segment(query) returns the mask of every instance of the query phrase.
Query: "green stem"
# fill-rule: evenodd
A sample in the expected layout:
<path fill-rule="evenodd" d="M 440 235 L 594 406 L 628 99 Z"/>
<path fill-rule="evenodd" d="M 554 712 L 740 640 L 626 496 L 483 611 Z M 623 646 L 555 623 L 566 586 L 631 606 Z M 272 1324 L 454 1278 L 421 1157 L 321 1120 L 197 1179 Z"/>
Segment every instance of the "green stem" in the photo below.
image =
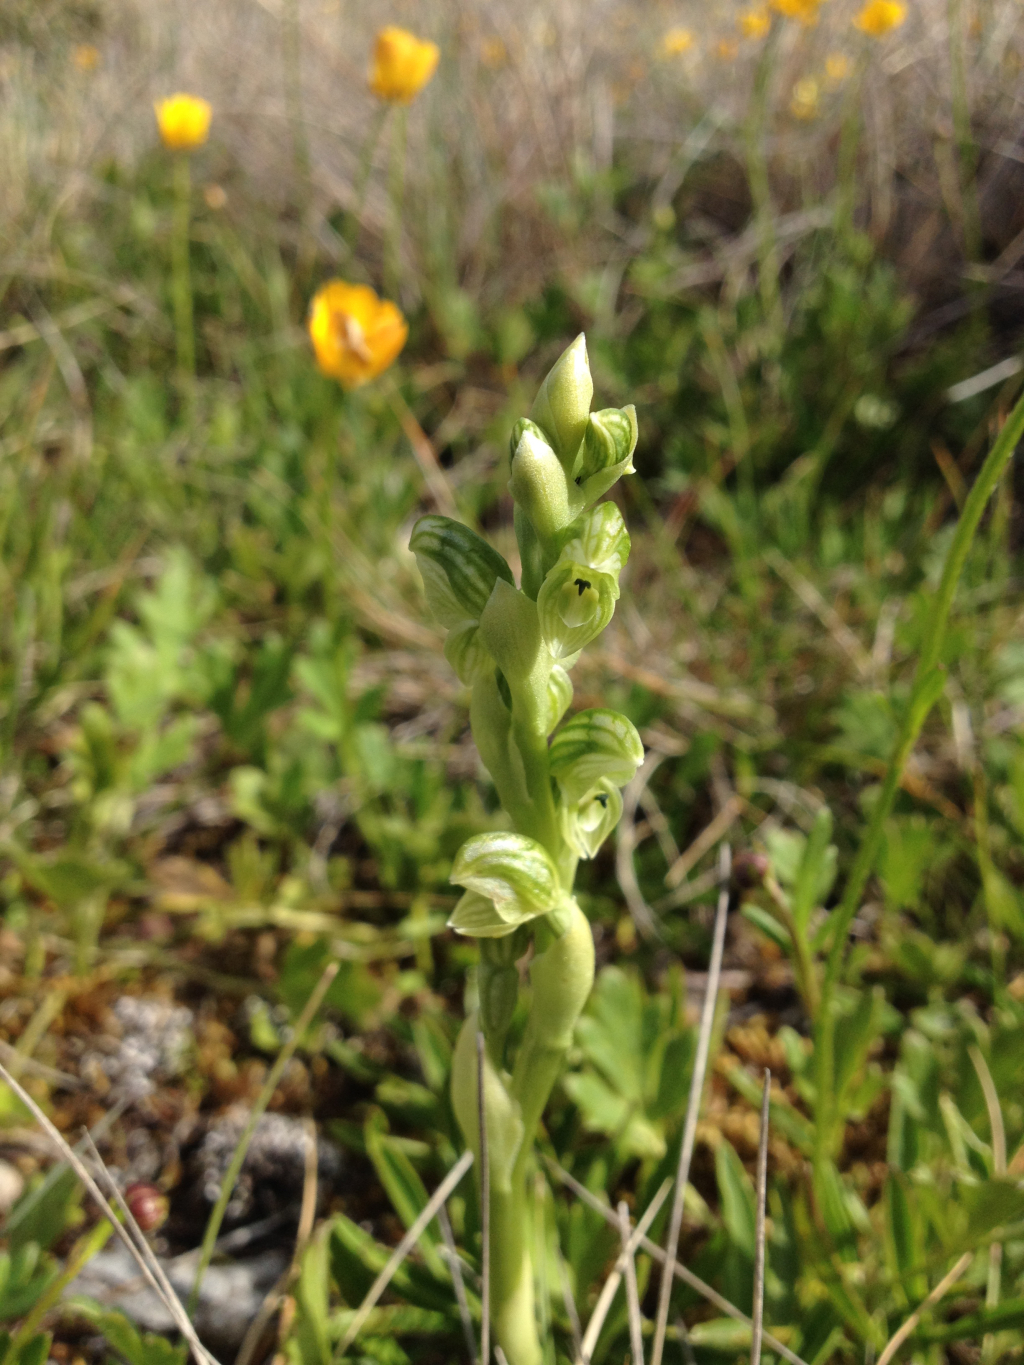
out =
<path fill-rule="evenodd" d="M 175 155 L 174 172 L 175 199 L 172 241 L 172 285 L 177 354 L 177 367 L 183 388 L 189 389 L 195 374 L 195 352 L 192 290 L 189 253 L 190 249 L 191 184 L 189 153 L 180 152 Z"/>
<path fill-rule="evenodd" d="M 350 255 L 354 255 L 357 246 L 363 211 L 365 204 L 373 162 L 373 158 L 389 113 L 394 106 L 388 104 L 381 104 L 373 118 L 361 152 L 359 168 L 354 186 L 354 194 L 352 206 L 346 214 L 344 236 Z"/>
<path fill-rule="evenodd" d="M 744 137 L 748 176 L 758 237 L 759 285 L 765 322 L 769 325 L 774 342 L 781 345 L 783 322 L 779 285 L 779 262 L 775 236 L 769 172 L 764 143 L 764 134 L 767 122 L 767 95 L 769 78 L 773 67 L 779 24 L 773 21 L 772 29 L 760 55 L 756 69 L 751 102 L 744 130 Z"/>
<path fill-rule="evenodd" d="M 1024 395 L 1008 416 L 967 498 L 945 560 L 942 576 L 932 607 L 913 680 L 911 694 L 873 812 L 848 878 L 842 900 L 833 914 L 830 949 L 821 989 L 821 1003 L 815 1040 L 816 1102 L 815 1165 L 827 1158 L 839 1116 L 833 1112 L 835 1022 L 833 997 L 843 964 L 849 927 L 859 906 L 869 876 L 877 860 L 886 823 L 907 762 L 926 719 L 941 693 L 944 674 L 940 669 L 940 657 L 948 620 L 959 581 L 985 507 L 1024 432 Z"/>
<path fill-rule="evenodd" d="M 401 107 L 393 120 L 389 174 L 389 218 L 385 245 L 384 280 L 387 293 L 394 298 L 398 297 L 401 284 L 401 246 L 407 140 L 408 110 Z"/>

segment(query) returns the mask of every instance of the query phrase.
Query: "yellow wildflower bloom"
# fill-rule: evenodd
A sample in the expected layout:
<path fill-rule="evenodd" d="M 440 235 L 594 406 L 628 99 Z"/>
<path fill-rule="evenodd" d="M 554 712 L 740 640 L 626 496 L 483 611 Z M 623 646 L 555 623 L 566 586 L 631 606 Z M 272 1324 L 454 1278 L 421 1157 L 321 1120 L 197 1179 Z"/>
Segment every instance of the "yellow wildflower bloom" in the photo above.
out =
<path fill-rule="evenodd" d="M 383 100 L 407 105 L 430 80 L 438 64 L 440 53 L 438 46 L 432 42 L 418 39 L 415 35 L 397 26 L 387 26 L 379 31 L 376 38 L 373 60 L 369 76 L 370 90 Z"/>
<path fill-rule="evenodd" d="M 754 40 L 764 37 L 770 29 L 771 21 L 770 15 L 765 8 L 752 8 L 742 13 L 737 20 L 740 29 L 744 37 Z"/>
<path fill-rule="evenodd" d="M 817 21 L 821 0 L 772 0 L 772 7 L 784 17 L 796 19 L 808 26 L 814 25 Z"/>
<path fill-rule="evenodd" d="M 160 135 L 165 145 L 172 150 L 193 150 L 207 141 L 212 112 L 211 106 L 206 100 L 183 93 L 178 93 L 154 104 Z"/>
<path fill-rule="evenodd" d="M 804 120 L 809 120 L 814 118 L 818 110 L 819 90 L 818 81 L 812 77 L 805 77 L 795 83 L 792 91 L 790 103 L 790 111 L 794 117 Z"/>
<path fill-rule="evenodd" d="M 886 36 L 889 32 L 902 25 L 906 17 L 906 6 L 896 0 L 868 0 L 854 20 L 854 24 L 864 33 L 876 39 Z"/>
<path fill-rule="evenodd" d="M 668 57 L 680 56 L 690 50 L 694 44 L 694 36 L 690 30 L 682 27 L 673 27 L 664 34 L 661 44 L 661 51 L 663 56 Z"/>
<path fill-rule="evenodd" d="M 826 77 L 831 84 L 838 85 L 849 75 L 849 60 L 843 53 L 831 53 L 826 57 L 825 66 Z"/>
<path fill-rule="evenodd" d="M 90 72 L 96 69 L 100 61 L 100 52 L 94 44 L 84 43 L 76 46 L 72 53 L 72 60 L 75 67 L 82 72 Z"/>
<path fill-rule="evenodd" d="M 407 323 L 395 303 L 380 298 L 370 286 L 351 284 L 336 278 L 317 290 L 310 307 L 308 328 L 318 364 L 323 373 L 338 380 L 346 388 L 355 388 L 376 377 L 392 364 L 404 346 L 408 332 Z"/>

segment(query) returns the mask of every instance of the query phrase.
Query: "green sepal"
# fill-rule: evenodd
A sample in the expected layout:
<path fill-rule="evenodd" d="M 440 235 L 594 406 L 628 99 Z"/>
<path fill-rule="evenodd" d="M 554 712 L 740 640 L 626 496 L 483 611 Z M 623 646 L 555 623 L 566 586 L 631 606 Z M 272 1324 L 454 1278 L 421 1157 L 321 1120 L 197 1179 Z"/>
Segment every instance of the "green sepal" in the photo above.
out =
<path fill-rule="evenodd" d="M 566 842 L 579 858 L 588 859 L 594 857 L 621 817 L 623 805 L 621 792 L 616 784 L 608 778 L 602 778 L 577 804 L 562 804 L 559 811 L 562 834 Z"/>
<path fill-rule="evenodd" d="M 634 406 L 630 405 L 622 410 L 608 410 L 592 415 L 579 467 L 576 472 L 575 481 L 586 505 L 592 504 L 606 492 L 623 476 L 635 472 L 632 456 L 636 444 L 638 431 Z M 601 460 L 623 449 L 627 451 L 622 458 L 611 464 L 600 464 Z M 623 439 L 625 435 L 621 420 L 624 416 L 629 425 L 628 442 Z"/>
<path fill-rule="evenodd" d="M 464 620 L 450 628 L 443 647 L 444 655 L 461 681 L 469 686 L 495 668 L 494 661 L 480 637 L 478 621 Z"/>
<path fill-rule="evenodd" d="M 410 538 L 410 547 L 416 556 L 431 610 L 440 624 L 450 627 L 468 619 L 477 620 L 482 613 L 497 580 L 514 586 L 512 571 L 502 556 L 487 542 L 468 527 L 450 518 L 432 514 L 419 519 Z"/>
<path fill-rule="evenodd" d="M 549 539 L 555 536 L 571 522 L 579 510 L 578 494 L 544 432 L 534 423 L 524 419 L 517 423 L 513 433 L 514 444 L 509 489 L 516 503 L 526 514 L 540 539 Z M 575 497 L 570 498 L 570 489 Z"/>
<path fill-rule="evenodd" d="M 480 618 L 480 633 L 482 641 L 508 681 L 514 684 L 527 679 L 536 665 L 542 645 L 537 604 L 502 580 L 498 580 Z"/>
<path fill-rule="evenodd" d="M 558 783 L 565 803 L 579 802 L 605 777 L 617 786 L 623 786 L 633 777 L 644 756 L 643 746 L 638 733 L 627 717 L 609 709 L 593 709 L 580 712 L 573 716 L 552 739 L 549 750 L 550 772 Z"/>
<path fill-rule="evenodd" d="M 556 664 L 552 667 L 547 684 L 547 692 L 548 712 L 545 733 L 550 734 L 559 723 L 571 703 L 573 696 L 573 685 L 568 673 L 564 667 Z"/>
<path fill-rule="evenodd" d="M 580 516 L 566 528 L 559 556 L 560 560 L 572 561 L 613 576 L 617 580 L 628 559 L 631 542 L 620 512 L 614 502 L 606 502 L 592 508 Z"/>
<path fill-rule="evenodd" d="M 451 881 L 493 902 L 501 919 L 514 928 L 518 923 L 553 909 L 563 898 L 557 870 L 551 856 L 539 842 L 522 834 L 498 831 L 474 836 L 463 845 L 456 856 L 450 877 Z"/>
<path fill-rule="evenodd" d="M 559 358 L 544 380 L 531 409 L 531 417 L 543 429 L 567 472 L 571 472 L 585 435 L 593 392 L 593 384 L 586 347 L 585 336 L 581 333 Z"/>
<path fill-rule="evenodd" d="M 450 928 L 465 936 L 483 939 L 498 939 L 512 934 L 523 924 L 547 912 L 539 910 L 513 913 L 507 916 L 500 911 L 494 901 L 473 891 L 466 891 L 457 904 L 447 923 Z"/>
<path fill-rule="evenodd" d="M 563 660 L 581 650 L 605 628 L 611 619 L 619 593 L 617 582 L 612 575 L 595 571 L 588 566 L 567 560 L 559 560 L 548 574 L 538 596 L 537 607 L 541 637 L 555 660 Z"/>

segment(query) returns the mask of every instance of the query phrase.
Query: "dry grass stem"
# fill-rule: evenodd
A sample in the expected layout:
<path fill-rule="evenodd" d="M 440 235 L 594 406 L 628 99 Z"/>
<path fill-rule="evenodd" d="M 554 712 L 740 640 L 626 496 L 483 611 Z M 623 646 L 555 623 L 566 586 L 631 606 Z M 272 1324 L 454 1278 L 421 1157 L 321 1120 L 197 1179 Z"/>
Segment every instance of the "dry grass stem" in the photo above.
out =
<path fill-rule="evenodd" d="M 358 1334 L 395 1273 L 427 1227 L 473 1163 L 473 1152 L 467 1149 L 462 1155 L 431 1197 L 387 1261 L 368 1292 L 347 1329 L 336 1351 L 335 1359 L 341 1359 Z"/>
<path fill-rule="evenodd" d="M 745 799 L 737 794 L 732 794 L 718 813 L 671 866 L 665 878 L 666 886 L 673 889 L 678 887 L 701 858 L 723 838 L 746 807 Z"/>
<path fill-rule="evenodd" d="M 471 1318 L 462 1267 L 446 1207 L 443 1203 L 438 1210 L 438 1220 L 445 1246 L 446 1257 L 452 1277 L 454 1290 L 467 1347 L 469 1365 L 477 1365 L 476 1341 Z"/>
<path fill-rule="evenodd" d="M 768 1143 L 770 1118 L 771 1072 L 766 1068 L 764 1074 L 764 1084 L 761 1109 L 757 1172 L 754 1282 L 753 1301 L 753 1322 L 750 1360 L 752 1365 L 760 1365 L 763 1333 L 763 1321 L 766 1257 L 766 1208 Z"/>
<path fill-rule="evenodd" d="M 729 903 L 728 884 L 731 871 L 731 849 L 724 843 L 720 849 L 719 872 L 721 887 L 716 914 L 712 950 L 682 1141 L 667 1242 L 666 1259 L 659 1290 L 659 1298 L 651 1365 L 660 1365 L 664 1348 L 673 1277 L 671 1267 L 675 1263 L 681 1227 L 685 1191 L 695 1140 L 697 1124 L 707 1064 L 719 984 Z"/>
<path fill-rule="evenodd" d="M 557 1260 L 564 1305 L 569 1322 L 573 1345 L 573 1360 L 579 1359 L 582 1351 L 582 1328 L 578 1312 L 566 1262 L 560 1251 L 556 1248 Z"/>
<path fill-rule="evenodd" d="M 623 1252 L 626 1264 L 625 1273 L 632 1365 L 644 1365 L 643 1342 L 643 1328 L 634 1258 L 629 1249 L 631 1238 L 631 1229 L 628 1206 L 624 1201 L 620 1201 L 617 1208 Z"/>
<path fill-rule="evenodd" d="M 925 1311 L 941 1300 L 947 1291 L 966 1270 L 973 1259 L 974 1252 L 965 1252 L 947 1274 L 935 1287 L 919 1307 L 902 1325 L 888 1342 L 878 1359 L 876 1365 L 888 1365 L 902 1345 L 917 1327 Z"/>
<path fill-rule="evenodd" d="M 214 1357 L 203 1347 L 177 1295 L 172 1291 L 167 1294 L 128 1230 L 119 1220 L 82 1159 L 68 1143 L 35 1101 L 0 1063 L 0 1076 L 29 1110 L 61 1152 L 67 1164 L 73 1169 L 128 1251 L 138 1265 L 143 1276 L 171 1315 L 200 1365 L 219 1365 Z"/>

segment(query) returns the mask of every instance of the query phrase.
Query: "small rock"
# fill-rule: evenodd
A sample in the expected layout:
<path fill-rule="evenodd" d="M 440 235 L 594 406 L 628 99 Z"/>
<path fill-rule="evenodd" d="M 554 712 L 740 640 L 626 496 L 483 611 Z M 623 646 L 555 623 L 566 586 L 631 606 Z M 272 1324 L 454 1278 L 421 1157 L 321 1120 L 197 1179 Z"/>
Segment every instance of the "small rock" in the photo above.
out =
<path fill-rule="evenodd" d="M 257 1214 L 272 1213 L 300 1200 L 305 1176 L 307 1132 L 300 1120 L 279 1114 L 265 1114 L 260 1119 L 253 1134 L 239 1178 L 227 1207 L 228 1220 L 235 1221 Z M 212 1123 L 204 1137 L 195 1158 L 199 1185 L 206 1201 L 212 1204 L 220 1196 L 221 1182 L 233 1155 L 248 1116 L 244 1110 L 234 1109 Z M 321 1193 L 335 1181 L 341 1171 L 342 1155 L 333 1142 L 317 1137 L 318 1185 Z"/>

